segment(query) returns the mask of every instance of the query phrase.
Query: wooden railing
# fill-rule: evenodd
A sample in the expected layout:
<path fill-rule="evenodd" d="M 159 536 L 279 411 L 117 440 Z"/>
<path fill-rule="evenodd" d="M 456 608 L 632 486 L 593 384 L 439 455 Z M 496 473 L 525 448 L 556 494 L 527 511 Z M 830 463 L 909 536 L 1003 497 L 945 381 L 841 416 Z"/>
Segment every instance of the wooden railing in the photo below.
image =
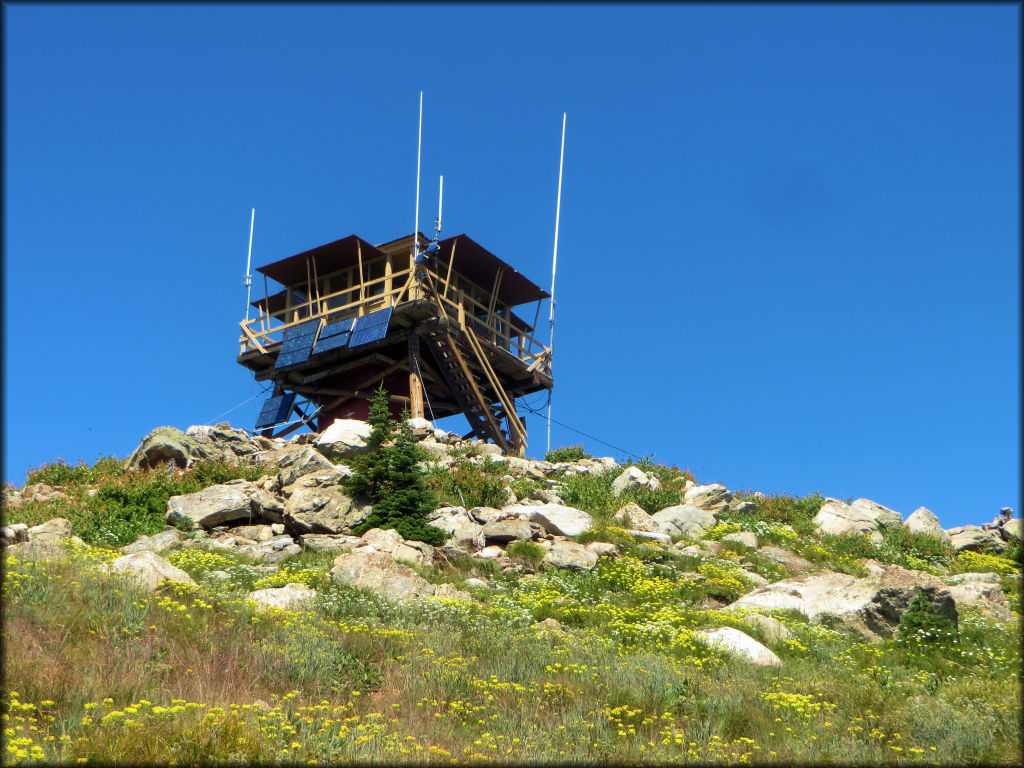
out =
<path fill-rule="evenodd" d="M 329 324 L 397 305 L 416 297 L 414 268 L 408 268 L 333 293 L 316 296 L 300 304 L 292 305 L 272 314 L 264 313 L 255 318 L 241 322 L 240 354 L 255 350 L 264 354 L 282 342 L 287 330 L 310 320 L 320 318 Z M 447 293 L 437 296 L 445 313 L 463 327 L 472 328 L 478 337 L 508 352 L 527 364 L 529 370 L 550 374 L 550 349 L 525 331 L 514 328 L 510 317 L 499 315 L 494 305 L 488 306 L 474 299 L 471 295 L 449 283 Z M 351 298 L 356 293 L 355 299 L 333 307 L 331 303 L 339 299 Z M 430 270 L 436 284 L 444 281 Z M 376 289 L 381 292 L 371 296 Z"/>

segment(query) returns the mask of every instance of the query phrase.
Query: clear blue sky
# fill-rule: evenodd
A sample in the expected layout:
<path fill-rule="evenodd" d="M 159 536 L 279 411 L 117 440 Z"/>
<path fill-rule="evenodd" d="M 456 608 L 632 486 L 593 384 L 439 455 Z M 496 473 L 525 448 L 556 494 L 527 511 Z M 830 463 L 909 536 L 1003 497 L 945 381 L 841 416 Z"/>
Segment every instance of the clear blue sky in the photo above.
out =
<path fill-rule="evenodd" d="M 379 244 L 413 230 L 418 96 L 424 90 L 422 230 L 436 212 L 437 177 L 445 174 L 445 235 L 465 232 L 546 288 L 550 281 L 561 118 L 568 113 L 558 270 L 554 418 L 619 447 L 619 451 L 555 425 L 552 445 L 582 443 L 596 455 L 646 454 L 732 488 L 872 498 L 907 515 L 924 504 L 948 526 L 989 521 L 1002 505 L 1020 507 L 1020 310 L 1019 5 L 348 6 L 60 5 L 9 4 L 4 6 L 4 479 L 20 485 L 30 465 L 129 454 L 151 428 L 208 423 L 262 389 L 236 361 L 250 210 L 256 208 L 253 260 L 257 266 L 352 233 Z M 251 429 L 261 402 L 258 397 L 225 418 Z M 544 453 L 544 421 L 530 415 L 530 456 Z"/>

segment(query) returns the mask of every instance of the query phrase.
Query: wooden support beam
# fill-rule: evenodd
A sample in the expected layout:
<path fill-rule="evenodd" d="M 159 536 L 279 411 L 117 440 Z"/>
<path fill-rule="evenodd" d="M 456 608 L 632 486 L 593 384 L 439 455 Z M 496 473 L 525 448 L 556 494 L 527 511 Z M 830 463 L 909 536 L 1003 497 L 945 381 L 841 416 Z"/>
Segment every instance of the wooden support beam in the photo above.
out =
<path fill-rule="evenodd" d="M 409 361 L 409 376 L 410 406 L 411 418 L 424 418 L 423 386 L 419 371 L 419 337 L 414 333 L 410 333 L 408 339 Z"/>
<path fill-rule="evenodd" d="M 457 240 L 452 243 L 452 248 L 443 291 L 442 292 L 442 296 L 447 296 L 454 260 L 455 248 L 457 244 Z"/>
<path fill-rule="evenodd" d="M 266 351 L 260 343 L 257 338 L 248 327 L 247 322 L 240 323 L 242 330 L 260 353 L 266 354 Z"/>
<path fill-rule="evenodd" d="M 364 309 L 363 305 L 365 298 L 365 291 L 362 259 L 361 254 L 361 246 L 357 239 L 358 275 L 359 273 L 359 296 L 360 306 L 357 313 L 361 317 L 364 313 Z"/>

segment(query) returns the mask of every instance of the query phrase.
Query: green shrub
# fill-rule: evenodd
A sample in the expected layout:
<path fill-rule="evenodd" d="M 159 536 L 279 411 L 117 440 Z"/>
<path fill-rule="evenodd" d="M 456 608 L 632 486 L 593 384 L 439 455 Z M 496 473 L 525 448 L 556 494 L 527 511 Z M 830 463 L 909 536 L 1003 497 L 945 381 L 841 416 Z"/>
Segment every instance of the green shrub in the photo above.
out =
<path fill-rule="evenodd" d="M 123 471 L 121 463 L 118 459 L 109 455 L 98 460 L 94 465 L 90 466 L 81 461 L 73 466 L 66 464 L 63 459 L 59 459 L 55 462 L 30 470 L 26 484 L 34 484 L 41 483 L 53 486 L 86 485 L 94 484 L 112 476 L 119 476 Z"/>
<path fill-rule="evenodd" d="M 510 486 L 517 499 L 525 499 L 530 497 L 535 491 L 543 489 L 547 487 L 546 481 L 524 477 L 520 477 L 513 481 Z"/>
<path fill-rule="evenodd" d="M 436 495 L 440 505 L 463 506 L 469 509 L 476 507 L 502 507 L 507 501 L 505 474 L 507 470 L 503 464 L 487 458 L 478 463 L 461 460 L 449 468 L 434 468 L 427 474 L 427 482 Z"/>
<path fill-rule="evenodd" d="M 905 643 L 947 645 L 955 641 L 957 634 L 957 627 L 951 619 L 941 614 L 920 589 L 915 589 L 916 593 L 905 612 L 901 615 L 896 638 Z"/>
<path fill-rule="evenodd" d="M 509 557 L 518 560 L 528 563 L 534 566 L 538 566 L 547 552 L 547 549 L 539 544 L 528 541 L 517 540 L 511 543 L 506 550 Z"/>
<path fill-rule="evenodd" d="M 741 501 L 749 501 L 755 503 L 758 509 L 756 518 L 764 521 L 787 524 L 799 534 L 812 534 L 815 530 L 812 520 L 819 511 L 824 500 L 819 492 L 803 497 L 796 497 L 786 494 L 770 495 L 763 498 L 745 493 L 737 493 L 736 498 Z"/>
<path fill-rule="evenodd" d="M 618 526 L 602 524 L 598 524 L 574 538 L 578 543 L 585 544 L 596 541 L 611 543 L 621 547 L 630 546 L 636 544 L 636 539 L 625 529 Z"/>
<path fill-rule="evenodd" d="M 544 460 L 553 463 L 578 461 L 584 459 L 593 458 L 590 454 L 585 451 L 582 445 L 560 447 L 547 452 L 544 457 Z"/>
<path fill-rule="evenodd" d="M 359 536 L 372 528 L 395 529 L 404 539 L 422 541 L 439 547 L 447 538 L 445 532 L 428 524 L 425 517 L 435 508 L 436 501 L 418 464 L 426 458 L 425 452 L 415 444 L 411 428 L 408 423 L 408 413 L 404 412 L 397 425 L 390 417 L 387 392 L 380 386 L 372 401 L 368 420 L 373 429 L 367 440 L 369 451 L 351 462 L 354 474 L 346 480 L 345 487 L 351 495 L 369 501 L 373 508 L 368 518 L 352 531 Z"/>

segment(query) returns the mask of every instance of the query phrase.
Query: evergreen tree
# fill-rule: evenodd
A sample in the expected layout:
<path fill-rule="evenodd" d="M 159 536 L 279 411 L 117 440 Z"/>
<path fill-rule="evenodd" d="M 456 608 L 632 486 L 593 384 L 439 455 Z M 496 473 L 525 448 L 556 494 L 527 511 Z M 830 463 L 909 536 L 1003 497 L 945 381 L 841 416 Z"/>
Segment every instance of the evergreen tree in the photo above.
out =
<path fill-rule="evenodd" d="M 405 539 L 422 541 L 437 546 L 443 544 L 447 537 L 444 531 L 427 524 L 426 517 L 435 507 L 435 498 L 425 482 L 425 476 L 417 464 L 427 456 L 415 443 L 408 421 L 408 411 L 403 411 L 401 420 L 397 425 L 390 417 L 387 394 L 381 385 L 372 400 L 368 420 L 373 429 L 367 440 L 369 451 L 352 462 L 354 473 L 345 484 L 350 495 L 369 501 L 373 508 L 371 515 L 353 531 L 360 535 L 373 528 L 394 529 Z"/>

